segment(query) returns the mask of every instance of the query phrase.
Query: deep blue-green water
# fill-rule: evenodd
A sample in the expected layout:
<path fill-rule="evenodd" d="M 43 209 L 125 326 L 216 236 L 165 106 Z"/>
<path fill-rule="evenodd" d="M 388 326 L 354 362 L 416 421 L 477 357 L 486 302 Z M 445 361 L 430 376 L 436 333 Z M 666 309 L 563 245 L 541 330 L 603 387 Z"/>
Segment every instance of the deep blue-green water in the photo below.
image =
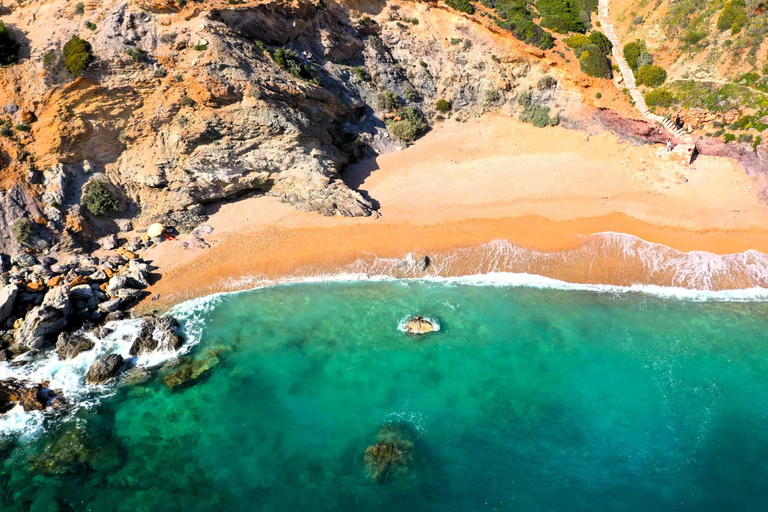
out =
<path fill-rule="evenodd" d="M 4 441 L 0 466 L 0 509 L 11 511 L 431 511 L 760 511 L 768 504 L 768 305 L 761 303 L 690 302 L 650 297 L 646 295 L 389 281 L 290 285 L 225 296 L 207 313 L 201 342 L 188 354 L 213 368 L 193 385 L 171 393 L 162 382 L 169 368 L 147 383 L 124 387 L 96 407 L 78 412 L 76 420 L 49 424 L 45 433 L 33 442 Z M 374 482 L 363 463 L 364 453 L 384 425 L 396 425 L 410 432 L 413 446 L 405 476 Z M 438 318 L 443 328 L 437 333 L 414 339 L 397 330 L 398 323 L 416 313 Z"/>

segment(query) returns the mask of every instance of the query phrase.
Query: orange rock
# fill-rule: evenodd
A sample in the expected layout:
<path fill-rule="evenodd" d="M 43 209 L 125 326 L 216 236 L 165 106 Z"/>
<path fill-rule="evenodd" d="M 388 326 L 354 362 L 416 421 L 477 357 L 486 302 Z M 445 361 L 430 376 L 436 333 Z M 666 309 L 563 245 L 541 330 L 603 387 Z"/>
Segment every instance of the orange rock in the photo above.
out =
<path fill-rule="evenodd" d="M 122 248 L 118 250 L 118 254 L 130 260 L 136 259 L 139 256 L 133 252 L 132 252 Z"/>
<path fill-rule="evenodd" d="M 103 282 L 99 287 L 102 292 L 106 292 L 107 287 L 109 283 L 107 282 Z"/>
<path fill-rule="evenodd" d="M 105 268 L 104 271 L 108 278 L 112 278 L 115 274 L 116 276 L 116 272 L 110 268 Z"/>
<path fill-rule="evenodd" d="M 67 284 L 71 287 L 72 287 L 84 284 L 88 284 L 89 280 L 87 276 L 78 276 L 70 282 Z"/>
<path fill-rule="evenodd" d="M 63 284 L 66 276 L 60 275 L 52 278 L 48 281 L 47 286 L 50 287 L 54 287 L 59 286 Z"/>
<path fill-rule="evenodd" d="M 13 325 L 13 328 L 16 329 L 20 328 L 24 321 L 24 318 L 22 317 L 16 320 Z"/>
<path fill-rule="evenodd" d="M 46 287 L 44 283 L 40 282 L 34 282 L 30 283 L 26 283 L 26 290 L 30 292 L 38 292 L 43 291 Z"/>

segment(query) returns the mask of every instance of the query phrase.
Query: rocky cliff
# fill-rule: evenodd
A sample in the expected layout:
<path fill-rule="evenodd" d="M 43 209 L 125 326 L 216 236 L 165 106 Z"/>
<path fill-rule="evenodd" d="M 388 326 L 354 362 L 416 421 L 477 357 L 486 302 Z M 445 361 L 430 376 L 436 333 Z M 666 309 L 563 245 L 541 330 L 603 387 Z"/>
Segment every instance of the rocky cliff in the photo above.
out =
<path fill-rule="evenodd" d="M 206 205 L 251 193 L 270 194 L 299 208 L 329 215 L 364 216 L 374 213 L 371 203 L 343 183 L 340 175 L 346 164 L 359 158 L 399 147 L 425 132 L 440 116 L 474 116 L 490 109 L 509 111 L 518 108 L 514 100 L 521 90 L 533 90 L 534 100 L 565 117 L 578 110 L 579 96 L 552 82 L 546 87 L 536 87 L 550 67 L 513 38 L 504 38 L 442 5 L 425 2 L 294 1 L 238 2 L 105 1 L 75 4 L 57 0 L 20 2 L 4 7 L 3 22 L 22 46 L 19 63 L 0 69 L 3 119 L 9 129 L 0 140 L 5 192 L 0 220 L 5 234 L 0 250 L 18 250 L 12 226 L 22 216 L 36 223 L 33 232 L 43 246 L 55 244 L 64 232 L 66 246 L 53 249 L 73 249 L 86 240 L 160 220 L 187 230 L 202 220 Z M 82 189 L 95 179 L 103 182 L 116 198 L 116 213 L 94 217 L 82 205 Z M 92 55 L 80 77 L 73 76 L 61 50 L 75 34 L 89 43 Z M 439 99 L 446 100 L 449 111 L 435 111 Z M 395 136 L 386 126 L 401 123 Z"/>

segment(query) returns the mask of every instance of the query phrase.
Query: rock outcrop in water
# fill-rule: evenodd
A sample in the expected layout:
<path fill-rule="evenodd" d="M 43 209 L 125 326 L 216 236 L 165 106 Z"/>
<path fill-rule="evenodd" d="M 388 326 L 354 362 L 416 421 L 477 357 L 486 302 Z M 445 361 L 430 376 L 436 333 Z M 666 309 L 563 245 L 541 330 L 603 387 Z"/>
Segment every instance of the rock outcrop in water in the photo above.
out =
<path fill-rule="evenodd" d="M 407 481 L 414 476 L 413 471 L 415 439 L 406 427 L 401 425 L 387 425 L 380 430 L 377 436 L 377 442 L 366 449 L 363 459 L 363 463 L 369 478 L 377 482 L 382 483 L 393 481 Z"/>
<path fill-rule="evenodd" d="M 91 350 L 95 345 L 93 341 L 81 333 L 74 333 L 70 334 L 61 332 L 56 343 L 56 350 L 61 360 L 66 360 L 74 358 L 81 352 Z"/>
<path fill-rule="evenodd" d="M 89 367 L 86 378 L 86 383 L 91 384 L 101 384 L 116 376 L 119 372 L 123 365 L 124 359 L 120 354 L 109 354 L 98 359 Z"/>
<path fill-rule="evenodd" d="M 37 384 L 27 381 L 12 379 L 8 379 L 0 382 L 0 414 L 7 412 L 17 405 L 21 405 L 25 411 L 33 411 L 46 409 L 54 398 L 56 397 L 56 393 L 47 388 L 47 383 L 39 383 Z"/>
<path fill-rule="evenodd" d="M 422 316 L 416 316 L 406 322 L 402 329 L 407 333 L 412 334 L 425 334 L 437 331 L 437 327 L 433 321 Z"/>
<path fill-rule="evenodd" d="M 168 352 L 177 350 L 184 344 L 184 338 L 178 334 L 179 324 L 175 318 L 171 317 L 163 317 L 155 319 L 146 319 L 144 320 L 139 334 L 130 349 L 129 354 L 135 356 L 149 354 L 157 351 L 164 352 Z"/>

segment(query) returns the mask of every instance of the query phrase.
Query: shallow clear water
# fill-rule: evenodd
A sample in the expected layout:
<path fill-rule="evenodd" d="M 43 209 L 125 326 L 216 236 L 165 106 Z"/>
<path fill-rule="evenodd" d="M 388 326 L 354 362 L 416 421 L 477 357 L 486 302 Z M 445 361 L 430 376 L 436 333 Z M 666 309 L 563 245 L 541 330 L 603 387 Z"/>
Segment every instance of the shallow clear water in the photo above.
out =
<path fill-rule="evenodd" d="M 189 355 L 208 360 L 213 350 L 220 363 L 196 385 L 172 393 L 161 383 L 167 369 L 149 383 L 125 387 L 98 407 L 80 412 L 76 421 L 49 425 L 47 433 L 31 443 L 4 442 L 0 468 L 0 510 L 182 511 L 410 510 L 637 511 L 763 510 L 768 496 L 768 348 L 766 324 L 768 304 L 671 301 L 642 295 L 389 281 L 287 285 L 224 297 L 206 316 L 202 340 Z M 363 467 L 363 454 L 382 426 L 390 423 L 404 424 L 416 438 L 409 478 L 373 483 Z M 439 318 L 441 332 L 413 339 L 395 329 L 400 321 L 417 313 Z"/>

